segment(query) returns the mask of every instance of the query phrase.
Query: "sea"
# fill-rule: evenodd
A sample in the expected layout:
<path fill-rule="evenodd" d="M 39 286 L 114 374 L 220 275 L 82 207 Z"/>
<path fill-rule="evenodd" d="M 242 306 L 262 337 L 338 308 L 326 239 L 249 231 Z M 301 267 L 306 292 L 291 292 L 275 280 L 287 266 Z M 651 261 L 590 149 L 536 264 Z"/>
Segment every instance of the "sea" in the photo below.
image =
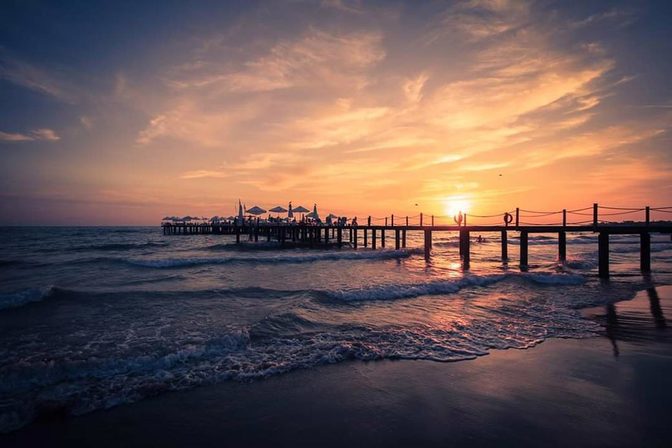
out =
<path fill-rule="evenodd" d="M 633 298 L 637 291 L 672 282 L 672 242 L 669 235 L 652 235 L 652 274 L 644 276 L 639 271 L 639 237 L 611 236 L 611 280 L 601 281 L 597 275 L 597 235 L 590 233 L 568 235 L 567 262 L 558 263 L 556 236 L 530 236 L 529 270 L 520 271 L 516 233 L 509 232 L 509 261 L 502 263 L 499 234 L 484 234 L 480 243 L 473 234 L 470 270 L 464 270 L 459 259 L 457 234 L 435 232 L 431 260 L 425 260 L 421 233 L 408 232 L 408 248 L 396 251 L 390 233 L 386 249 L 354 248 L 281 248 L 275 242 L 238 243 L 229 235 L 165 236 L 158 227 L 0 227 L 0 432 L 11 432 L 46 414 L 77 415 L 130 403 L 163 393 L 228 381 L 257 382 L 271 376 L 347 361 L 368 362 L 385 359 L 448 362 L 466 361 L 502 349 L 528 349 L 551 338 L 589 338 L 604 332 L 600 322 L 586 317 L 580 310 Z"/>

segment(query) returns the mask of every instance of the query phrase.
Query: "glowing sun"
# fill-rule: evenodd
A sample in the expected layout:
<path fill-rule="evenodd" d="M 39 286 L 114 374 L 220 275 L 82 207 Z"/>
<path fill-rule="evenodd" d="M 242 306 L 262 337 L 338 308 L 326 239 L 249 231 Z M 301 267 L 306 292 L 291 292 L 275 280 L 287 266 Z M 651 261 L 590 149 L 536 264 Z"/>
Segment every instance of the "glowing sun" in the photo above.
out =
<path fill-rule="evenodd" d="M 451 216 L 453 217 L 457 215 L 461 212 L 464 214 L 467 213 L 470 207 L 470 202 L 464 198 L 460 197 L 452 197 L 444 200 L 444 211 L 447 216 Z"/>

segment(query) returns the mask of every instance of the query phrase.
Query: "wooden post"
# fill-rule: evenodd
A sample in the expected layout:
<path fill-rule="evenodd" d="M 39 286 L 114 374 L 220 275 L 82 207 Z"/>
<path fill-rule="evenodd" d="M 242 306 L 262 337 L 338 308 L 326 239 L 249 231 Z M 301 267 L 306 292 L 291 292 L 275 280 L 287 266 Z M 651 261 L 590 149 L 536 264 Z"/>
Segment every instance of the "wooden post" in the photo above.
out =
<path fill-rule="evenodd" d="M 609 232 L 603 231 L 599 232 L 598 241 L 598 251 L 599 277 L 605 279 L 609 278 Z"/>
<path fill-rule="evenodd" d="M 431 215 L 431 225 L 433 228 L 434 224 L 434 215 Z"/>
<path fill-rule="evenodd" d="M 370 226 L 371 226 L 371 216 L 369 216 L 367 221 L 367 225 Z"/>
<path fill-rule="evenodd" d="M 363 231 L 364 237 L 363 235 L 364 241 L 364 247 L 368 247 L 368 228 L 365 227 L 363 230 Z"/>
<path fill-rule="evenodd" d="M 519 208 L 516 208 L 515 215 L 515 226 L 518 227 L 519 227 Z"/>
<path fill-rule="evenodd" d="M 593 226 L 596 227 L 598 226 L 598 208 L 599 208 L 597 203 L 594 203 L 593 206 Z"/>
<path fill-rule="evenodd" d="M 336 232 L 337 244 L 339 248 L 342 247 L 342 228 L 340 227 L 339 226 L 336 230 Z"/>
<path fill-rule="evenodd" d="M 376 250 L 376 229 L 374 228 L 371 229 L 372 231 L 371 239 L 372 243 L 372 249 Z"/>
<path fill-rule="evenodd" d="M 643 273 L 649 273 L 651 270 L 651 247 L 650 234 L 647 232 L 642 232 L 640 235 L 640 268 Z"/>
<path fill-rule="evenodd" d="M 325 244 L 328 244 L 329 242 L 329 228 L 325 228 Z"/>
<path fill-rule="evenodd" d="M 386 243 L 385 238 L 385 228 L 382 228 L 381 231 L 381 248 L 385 248 Z"/>
<path fill-rule="evenodd" d="M 357 249 L 358 247 L 358 230 L 359 229 L 355 228 L 350 230 L 352 231 L 351 235 L 353 236 L 353 239 L 352 240 L 354 249 Z"/>
<path fill-rule="evenodd" d="M 423 213 L 420 213 L 420 225 L 422 228 L 423 224 Z"/>
<path fill-rule="evenodd" d="M 461 256 L 464 269 L 469 269 L 470 263 L 470 232 L 466 230 L 460 230 L 460 235 L 459 233 L 460 240 Z"/>
<path fill-rule="evenodd" d="M 424 245 L 425 259 L 429 260 L 431 256 L 432 240 L 432 231 L 428 229 L 424 231 Z"/>
<path fill-rule="evenodd" d="M 501 257 L 503 261 L 509 260 L 508 259 L 508 235 L 506 230 L 502 230 L 501 233 Z"/>
<path fill-rule="evenodd" d="M 406 234 L 407 230 L 405 228 L 402 232 L 402 248 L 406 248 Z"/>
<path fill-rule="evenodd" d="M 240 227 L 236 226 L 235 232 L 236 236 L 236 243 L 239 244 L 240 242 Z"/>
<path fill-rule="evenodd" d="M 265 230 L 267 231 L 267 242 L 269 242 L 271 241 L 271 237 L 272 231 L 271 227 L 269 227 Z"/>
<path fill-rule="evenodd" d="M 528 233 L 526 230 L 520 232 L 520 264 L 521 270 L 527 270 L 528 264 Z"/>
<path fill-rule="evenodd" d="M 405 221 L 407 228 L 409 224 L 409 220 L 408 216 L 406 216 Z"/>
<path fill-rule="evenodd" d="M 466 228 L 467 224 L 467 215 L 468 214 L 464 213 L 463 218 L 463 224 Z"/>
<path fill-rule="evenodd" d="M 558 236 L 558 240 L 559 260 L 563 262 L 566 260 L 566 233 L 564 230 L 559 232 Z"/>
<path fill-rule="evenodd" d="M 385 227 L 389 226 L 388 225 L 388 219 L 389 218 L 385 217 Z"/>
<path fill-rule="evenodd" d="M 399 229 L 395 229 L 395 250 L 399 250 L 400 248 L 400 231 Z"/>
<path fill-rule="evenodd" d="M 645 222 L 647 226 L 650 224 L 650 206 L 646 206 L 645 211 Z"/>
<path fill-rule="evenodd" d="M 567 213 L 566 209 L 563 209 L 562 214 L 562 226 L 565 227 L 566 227 L 567 223 Z"/>
<path fill-rule="evenodd" d="M 391 218 L 391 226 L 394 227 L 394 216 L 392 213 Z"/>

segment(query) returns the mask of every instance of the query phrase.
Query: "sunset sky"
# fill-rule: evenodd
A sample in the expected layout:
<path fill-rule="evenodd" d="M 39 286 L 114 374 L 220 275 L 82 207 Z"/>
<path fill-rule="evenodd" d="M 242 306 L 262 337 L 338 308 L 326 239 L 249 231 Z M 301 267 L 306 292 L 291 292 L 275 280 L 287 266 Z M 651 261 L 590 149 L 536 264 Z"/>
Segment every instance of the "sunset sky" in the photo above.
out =
<path fill-rule="evenodd" d="M 249 206 L 318 205 L 323 213 L 368 215 L 445 214 L 453 201 L 467 201 L 472 213 L 489 214 L 518 207 L 541 210 L 584 207 L 595 202 L 617 206 L 672 205 L 672 1 L 595 2 L 478 0 L 459 2 L 421 1 L 296 1 L 154 2 L 159 7 L 128 2 L 80 2 L 2 1 L 0 15 L 0 224 L 157 224 L 164 215 L 231 215 L 239 198 Z"/>

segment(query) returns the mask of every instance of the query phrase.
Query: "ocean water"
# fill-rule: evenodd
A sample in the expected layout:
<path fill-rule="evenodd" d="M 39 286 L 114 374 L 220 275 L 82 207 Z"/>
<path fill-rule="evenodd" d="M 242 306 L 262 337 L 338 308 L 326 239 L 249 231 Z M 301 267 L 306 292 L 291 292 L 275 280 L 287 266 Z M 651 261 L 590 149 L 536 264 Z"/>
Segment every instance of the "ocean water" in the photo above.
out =
<path fill-rule="evenodd" d="M 23 427 L 43 413 L 81 414 L 143 399 L 156 394 L 230 380 L 247 381 L 346 360 L 422 359 L 440 362 L 469 360 L 495 349 L 527 349 L 549 338 L 586 338 L 599 334 L 601 322 L 582 316 L 580 309 L 632 298 L 637 291 L 655 285 L 672 284 L 672 242 L 669 235 L 652 236 L 652 275 L 644 277 L 639 272 L 639 239 L 635 236 L 612 236 L 611 243 L 612 277 L 608 283 L 597 279 L 597 237 L 589 233 L 568 236 L 568 262 L 557 263 L 557 241 L 551 236 L 531 236 L 528 272 L 519 271 L 516 232 L 510 232 L 509 264 L 501 263 L 499 234 L 484 234 L 485 242 L 472 244 L 471 270 L 464 272 L 459 262 L 457 235 L 436 233 L 431 261 L 424 260 L 421 234 L 409 233 L 407 250 L 384 249 L 283 249 L 265 242 L 236 245 L 229 235 L 164 236 L 158 227 L 130 228 L 1 228 L 0 238 L 0 433 Z"/>

